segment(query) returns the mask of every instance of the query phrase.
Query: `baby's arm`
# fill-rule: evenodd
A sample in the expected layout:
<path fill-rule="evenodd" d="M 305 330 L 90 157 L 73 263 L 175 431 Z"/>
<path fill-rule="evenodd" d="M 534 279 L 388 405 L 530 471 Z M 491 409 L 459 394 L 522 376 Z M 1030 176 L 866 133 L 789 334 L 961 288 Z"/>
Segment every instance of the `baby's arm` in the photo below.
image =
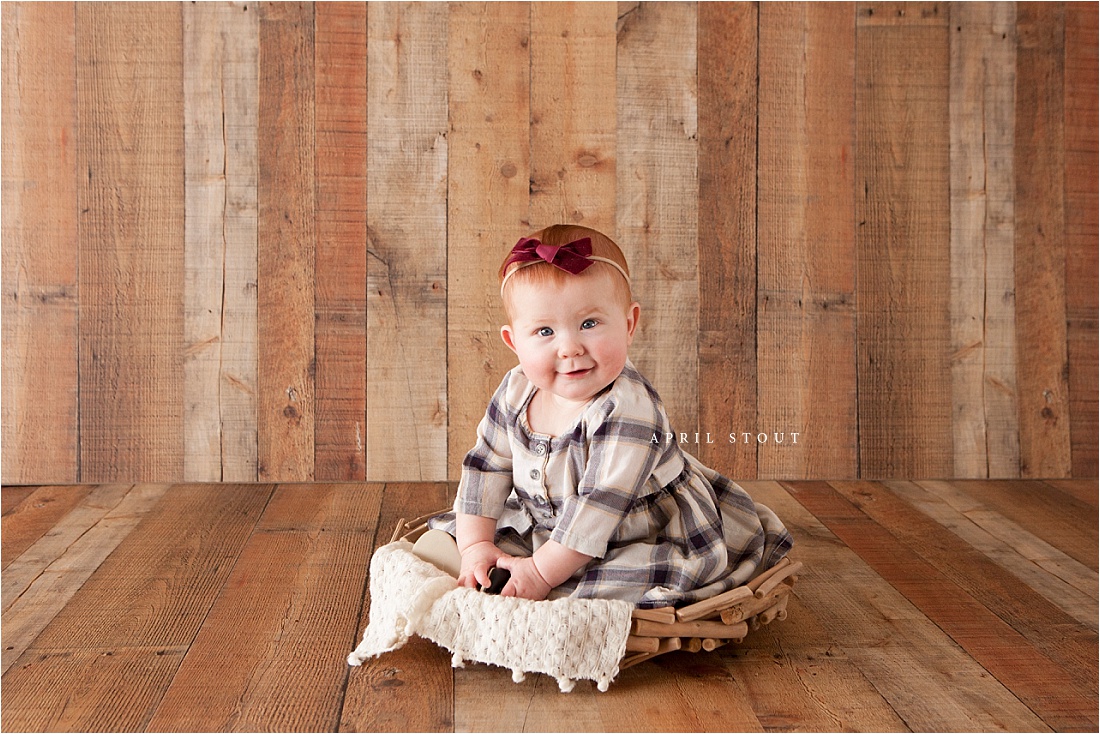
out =
<path fill-rule="evenodd" d="M 456 540 L 461 556 L 461 564 L 458 581 L 460 586 L 473 588 L 478 584 L 487 588 L 490 584 L 488 572 L 504 554 L 494 543 L 497 520 L 476 515 L 457 513 L 456 518 Z"/>
<path fill-rule="evenodd" d="M 501 593 L 502 596 L 514 596 L 536 600 L 545 599 L 551 590 L 568 579 L 579 569 L 592 560 L 592 556 L 580 553 L 554 541 L 548 541 L 536 551 L 533 557 L 521 558 L 504 555 L 495 560 L 497 566 L 508 570 L 511 574 L 511 578 Z"/>

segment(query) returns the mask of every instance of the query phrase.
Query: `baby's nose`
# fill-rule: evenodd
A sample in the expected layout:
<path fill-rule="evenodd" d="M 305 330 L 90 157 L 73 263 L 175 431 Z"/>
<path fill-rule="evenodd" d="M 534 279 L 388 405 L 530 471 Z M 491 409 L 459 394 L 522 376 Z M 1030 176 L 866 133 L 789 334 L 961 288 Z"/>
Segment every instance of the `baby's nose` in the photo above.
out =
<path fill-rule="evenodd" d="M 573 339 L 563 339 L 559 345 L 559 354 L 563 357 L 570 357 L 582 354 L 584 350 L 582 345 L 579 340 Z"/>

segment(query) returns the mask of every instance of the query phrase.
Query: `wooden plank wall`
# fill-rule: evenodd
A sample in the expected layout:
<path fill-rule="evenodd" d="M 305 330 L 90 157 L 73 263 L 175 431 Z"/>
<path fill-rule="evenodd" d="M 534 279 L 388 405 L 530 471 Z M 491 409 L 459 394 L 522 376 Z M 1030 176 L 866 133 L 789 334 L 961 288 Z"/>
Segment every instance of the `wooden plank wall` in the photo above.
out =
<path fill-rule="evenodd" d="M 1097 475 L 1097 5 L 1086 3 L 638 3 L 266 3 L 138 4 L 3 4 L 3 483 L 454 479 L 491 391 L 514 360 L 500 340 L 495 268 L 518 236 L 559 220 L 595 226 L 617 238 L 627 253 L 644 314 L 632 357 L 656 384 L 688 449 L 736 478 L 1092 477 Z"/>

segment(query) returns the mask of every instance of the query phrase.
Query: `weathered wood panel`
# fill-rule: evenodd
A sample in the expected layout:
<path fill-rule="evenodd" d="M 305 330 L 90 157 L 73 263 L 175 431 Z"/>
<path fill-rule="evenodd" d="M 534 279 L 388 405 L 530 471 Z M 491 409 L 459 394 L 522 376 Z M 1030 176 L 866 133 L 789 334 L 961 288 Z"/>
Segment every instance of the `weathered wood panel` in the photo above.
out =
<path fill-rule="evenodd" d="M 2 403 L 3 482 L 70 482 L 79 480 L 77 347 L 78 343 L 77 116 L 75 53 L 75 14 L 73 4 L 6 3 L 2 11 L 3 47 L 2 154 L 3 158 L 2 287 L 3 390 Z"/>
<path fill-rule="evenodd" d="M 615 239 L 616 215 L 616 101 L 608 91 L 615 88 L 616 60 L 616 3 L 543 3 L 530 4 L 530 148 L 531 164 L 530 229 L 535 230 L 560 222 L 592 227 Z"/>
<path fill-rule="evenodd" d="M 497 271 L 510 247 L 529 230 L 530 153 L 529 126 L 531 96 L 530 7 L 525 3 L 457 3 L 450 5 L 448 47 L 449 94 L 447 259 L 448 431 L 447 475 L 457 481 L 463 456 L 474 445 L 476 428 L 498 383 L 517 360 L 501 340 L 499 329 L 507 319 L 500 302 Z"/>
<path fill-rule="evenodd" d="M 698 5 L 698 220 L 699 330 L 698 334 L 699 430 L 713 435 L 714 442 L 690 447 L 702 461 L 734 477 L 757 477 L 756 443 L 729 443 L 727 433 L 746 430 L 755 432 L 757 425 L 756 267 L 757 263 L 757 46 L 758 14 L 755 4 L 706 3 Z"/>
<path fill-rule="evenodd" d="M 696 5 L 682 2 L 660 3 L 623 3 L 619 11 L 617 57 L 617 147 L 616 151 L 617 233 L 632 274 L 633 289 L 639 294 L 642 312 L 632 352 L 634 362 L 661 394 L 674 431 L 696 431 L 698 424 L 697 336 L 699 329 L 697 221 L 697 170 Z"/>
<path fill-rule="evenodd" d="M 134 481 L 183 476 L 183 376 L 184 188 L 183 59 L 180 6 L 167 4 L 76 5 L 79 191 L 80 480 L 94 482 L 123 478 Z"/>
<path fill-rule="evenodd" d="M 367 312 L 368 324 L 366 470 L 367 479 L 440 480 L 446 478 L 447 420 L 446 247 L 447 235 L 447 5 L 371 3 L 368 9 L 368 189 Z"/>
<path fill-rule="evenodd" d="M 256 477 L 256 392 L 257 146 L 259 14 L 255 6 L 242 3 L 183 4 L 185 152 L 184 415 L 184 479 L 192 481 L 254 481 Z"/>
<path fill-rule="evenodd" d="M 1040 3 L 1017 3 L 1017 73 L 1015 119 L 1015 234 L 1016 256 L 1015 278 L 1017 333 L 1017 377 L 1019 407 L 1020 477 L 1066 477 L 1070 475 L 1069 414 L 1067 375 L 1066 316 L 1066 252 L 1064 210 L 1064 68 L 1063 5 L 1050 6 Z"/>
<path fill-rule="evenodd" d="M 311 480 L 314 476 L 315 363 L 315 99 L 314 80 L 315 57 L 313 5 L 270 3 L 261 6 L 260 24 L 258 234 L 258 404 L 257 425 L 258 479 L 265 481 Z"/>
<path fill-rule="evenodd" d="M 972 477 L 1014 477 L 1020 475 L 1016 385 L 1014 210 L 1015 191 L 1013 162 L 1016 60 L 1015 4 L 1008 3 L 955 3 L 951 4 L 950 136 L 951 140 L 951 368 L 954 475 Z"/>
<path fill-rule="evenodd" d="M 315 477 L 320 480 L 363 479 L 365 475 L 366 387 L 367 151 L 367 7 L 366 3 L 316 3 L 316 87 L 316 316 L 316 362 Z"/>
<path fill-rule="evenodd" d="M 858 5 L 856 40 L 856 231 L 858 299 L 857 324 L 860 476 L 949 476 L 953 472 L 949 369 L 949 292 L 948 41 L 945 14 L 936 3 L 872 4 Z"/>
<path fill-rule="evenodd" d="M 1096 477 L 1100 472 L 1098 458 L 1098 407 L 1100 372 L 1097 368 L 1100 352 L 1098 345 L 1098 237 L 1098 141 L 1100 118 L 1098 111 L 1098 15 L 1096 3 L 1066 3 L 1065 18 L 1065 99 L 1063 105 L 1065 120 L 1065 191 L 1066 303 L 1071 465 L 1073 477 Z"/>
<path fill-rule="evenodd" d="M 777 4 L 761 6 L 760 39 L 760 104 L 757 319 L 759 417 L 756 429 L 768 435 L 770 442 L 758 445 L 758 477 L 816 476 L 855 477 L 858 472 L 856 377 L 856 268 L 854 208 L 855 92 L 855 7 L 848 4 Z"/>

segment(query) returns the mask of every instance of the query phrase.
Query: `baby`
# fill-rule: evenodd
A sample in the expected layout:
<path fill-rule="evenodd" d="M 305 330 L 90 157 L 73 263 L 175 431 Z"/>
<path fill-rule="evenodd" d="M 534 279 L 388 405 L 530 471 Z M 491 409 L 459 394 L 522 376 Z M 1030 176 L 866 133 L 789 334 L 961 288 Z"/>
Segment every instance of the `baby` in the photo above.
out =
<path fill-rule="evenodd" d="M 657 392 L 629 361 L 628 352 L 639 324 L 640 306 L 632 297 L 628 266 L 617 244 L 596 230 L 556 224 L 519 241 L 500 268 L 501 296 L 510 322 L 500 330 L 504 342 L 517 356 L 520 364 L 505 375 L 479 425 L 476 445 L 465 457 L 454 511 L 431 522 L 454 536 L 461 555 L 459 585 L 490 587 L 489 571 L 495 567 L 511 572 L 501 594 L 536 600 L 566 596 L 624 599 L 644 608 L 686 604 L 735 588 L 780 560 L 792 546 L 791 536 L 770 509 L 756 503 L 739 487 L 662 437 L 673 432 Z"/>

